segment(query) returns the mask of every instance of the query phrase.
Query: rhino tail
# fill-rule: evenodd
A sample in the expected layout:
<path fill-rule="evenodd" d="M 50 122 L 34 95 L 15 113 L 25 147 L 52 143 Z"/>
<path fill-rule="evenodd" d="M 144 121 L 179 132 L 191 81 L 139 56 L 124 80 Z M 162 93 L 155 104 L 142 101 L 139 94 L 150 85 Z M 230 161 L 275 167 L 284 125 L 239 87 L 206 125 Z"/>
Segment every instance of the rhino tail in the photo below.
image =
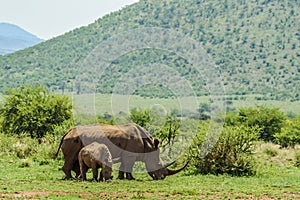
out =
<path fill-rule="evenodd" d="M 70 130 L 65 133 L 61 139 L 60 143 L 54 158 L 56 158 L 58 155 L 61 147 L 64 139 L 67 134 L 73 129 L 71 128 Z"/>

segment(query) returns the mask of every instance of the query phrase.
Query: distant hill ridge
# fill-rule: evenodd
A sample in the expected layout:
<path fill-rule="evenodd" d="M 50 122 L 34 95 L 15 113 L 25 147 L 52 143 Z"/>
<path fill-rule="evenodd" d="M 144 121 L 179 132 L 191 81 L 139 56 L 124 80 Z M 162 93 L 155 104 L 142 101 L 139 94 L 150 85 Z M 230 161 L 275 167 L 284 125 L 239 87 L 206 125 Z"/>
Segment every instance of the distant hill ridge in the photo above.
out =
<path fill-rule="evenodd" d="M 283 1 L 279 0 L 257 0 L 253 1 L 237 0 L 218 1 L 214 0 L 140 0 L 140 1 L 121 10 L 108 15 L 87 26 L 79 28 L 65 34 L 42 43 L 31 48 L 8 55 L 0 57 L 0 92 L 4 92 L 8 88 L 18 87 L 23 84 L 42 84 L 54 91 L 69 92 L 67 91 L 85 92 L 78 89 L 74 83 L 79 70 L 86 57 L 95 47 L 115 34 L 120 34 L 131 29 L 147 27 L 155 27 L 168 28 L 182 31 L 190 37 L 200 42 L 205 50 L 212 58 L 220 69 L 227 95 L 256 95 L 264 99 L 290 100 L 295 101 L 300 100 L 300 21 L 300 2 L 296 0 Z M 97 86 L 97 92 L 106 93 L 111 93 L 113 89 L 115 80 L 121 77 L 123 73 L 131 69 L 133 62 L 138 66 L 153 60 L 173 66 L 182 66 L 179 72 L 185 75 L 192 71 L 186 63 L 169 55 L 164 55 L 151 51 L 144 51 L 121 58 L 110 66 L 113 77 L 107 76 L 101 80 L 101 85 Z M 144 96 L 156 96 L 167 97 L 173 95 L 169 92 L 150 87 L 135 93 Z M 208 95 L 203 82 L 196 80 L 191 76 L 196 95 Z M 136 61 L 132 58 L 141 58 Z"/>
<path fill-rule="evenodd" d="M 11 53 L 15 51 L 23 49 L 37 44 L 45 40 L 43 40 L 32 34 L 28 32 L 16 25 L 7 23 L 0 23 L 0 54 L 4 54 Z"/>

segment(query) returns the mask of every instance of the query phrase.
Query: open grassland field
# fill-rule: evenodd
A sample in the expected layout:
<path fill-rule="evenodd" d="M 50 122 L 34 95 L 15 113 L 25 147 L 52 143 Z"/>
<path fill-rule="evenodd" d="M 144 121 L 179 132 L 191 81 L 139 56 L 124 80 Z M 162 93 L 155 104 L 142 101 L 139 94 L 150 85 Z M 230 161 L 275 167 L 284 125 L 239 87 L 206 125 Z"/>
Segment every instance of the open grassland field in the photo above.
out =
<path fill-rule="evenodd" d="M 158 105 L 162 107 L 167 111 L 171 111 L 176 109 L 182 112 L 197 112 L 198 107 L 195 107 L 195 103 L 199 105 L 199 104 L 206 103 L 210 104 L 210 96 L 200 97 L 196 97 L 170 98 L 166 99 L 160 98 L 145 98 L 138 96 L 134 95 L 130 95 L 98 94 L 87 94 L 85 95 L 76 95 L 72 96 L 73 103 L 74 109 L 77 113 L 92 114 L 97 114 L 106 112 L 112 114 L 119 114 L 122 110 L 122 112 L 129 113 L 130 109 L 135 108 L 150 109 L 154 106 Z M 243 96 L 227 96 L 220 98 L 220 101 L 226 103 L 228 108 L 235 109 L 249 107 L 254 107 L 257 105 L 263 105 L 269 107 L 275 107 L 280 108 L 283 112 L 288 113 L 300 114 L 300 101 L 296 101 L 292 102 L 288 101 L 264 100 L 257 100 L 255 96 L 247 95 Z"/>
<path fill-rule="evenodd" d="M 169 112 L 175 109 L 179 110 L 181 112 L 197 112 L 195 105 L 198 104 L 206 103 L 210 104 L 210 96 L 198 97 L 183 97 L 179 99 L 177 98 L 146 98 L 135 95 L 126 95 L 104 94 L 92 94 L 74 95 L 68 94 L 72 100 L 75 114 L 79 114 L 78 113 L 90 115 L 107 113 L 112 114 L 119 114 L 119 112 L 124 112 L 128 114 L 131 109 L 135 108 L 150 109 L 154 106 L 159 106 L 163 108 Z M 227 108 L 236 109 L 241 108 L 254 107 L 257 105 L 263 105 L 269 107 L 273 107 L 280 108 L 283 112 L 288 113 L 300 114 L 300 101 L 296 101 L 292 102 L 288 101 L 266 100 L 257 100 L 255 96 L 247 95 L 242 96 L 226 96 L 219 99 L 226 104 Z M 4 97 L 3 95 L 0 95 L 0 105 L 2 104 Z"/>
<path fill-rule="evenodd" d="M 61 156 L 57 159 L 45 159 L 37 157 L 22 159 L 18 159 L 13 156 L 1 155 L 0 160 L 0 169 L 1 173 L 0 182 L 0 198 L 9 199 L 300 199 L 300 168 L 295 167 L 294 154 L 300 151 L 299 145 L 294 149 L 279 149 L 277 145 L 266 143 L 262 143 L 258 145 L 255 155 L 257 162 L 257 171 L 256 175 L 248 177 L 235 177 L 227 175 L 199 175 L 189 174 L 188 170 L 167 178 L 161 181 L 153 181 L 148 174 L 138 173 L 134 173 L 136 180 L 132 181 L 114 179 L 109 182 L 79 182 L 75 180 L 71 181 L 62 180 L 64 174 L 60 169 L 63 164 Z M 88 179 L 92 177 L 91 170 L 87 175 Z M 118 172 L 114 169 L 114 178 Z"/>

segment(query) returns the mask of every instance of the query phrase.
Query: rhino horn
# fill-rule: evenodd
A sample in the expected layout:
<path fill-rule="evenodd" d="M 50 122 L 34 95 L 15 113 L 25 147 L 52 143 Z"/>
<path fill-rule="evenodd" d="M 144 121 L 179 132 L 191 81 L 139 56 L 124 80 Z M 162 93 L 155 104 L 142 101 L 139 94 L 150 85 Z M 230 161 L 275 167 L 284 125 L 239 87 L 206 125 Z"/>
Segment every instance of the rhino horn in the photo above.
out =
<path fill-rule="evenodd" d="M 172 161 L 174 162 L 170 162 L 163 165 L 164 168 L 166 168 L 170 166 L 176 162 L 177 161 Z"/>
<path fill-rule="evenodd" d="M 167 169 L 167 176 L 176 174 L 177 173 L 181 171 L 186 168 L 186 167 L 189 163 L 188 161 L 182 168 L 175 170 L 173 170 Z"/>

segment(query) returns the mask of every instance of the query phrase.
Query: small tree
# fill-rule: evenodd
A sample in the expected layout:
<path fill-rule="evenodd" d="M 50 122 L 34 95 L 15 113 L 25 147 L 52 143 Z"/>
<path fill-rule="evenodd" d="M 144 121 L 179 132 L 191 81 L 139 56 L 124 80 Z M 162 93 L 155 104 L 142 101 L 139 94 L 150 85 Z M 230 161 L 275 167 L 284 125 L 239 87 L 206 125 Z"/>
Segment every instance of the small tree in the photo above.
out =
<path fill-rule="evenodd" d="M 180 121 L 181 120 L 176 117 L 176 112 L 172 112 L 171 114 L 166 116 L 163 118 L 160 117 L 158 113 L 152 110 L 146 109 L 145 110 L 139 109 L 132 109 L 129 117 L 131 121 L 145 128 L 146 129 L 153 135 L 161 140 L 161 146 L 165 146 L 169 145 L 170 146 L 174 143 L 175 139 L 178 134 L 180 126 Z M 160 122 L 164 122 L 162 124 L 158 123 Z"/>
<path fill-rule="evenodd" d="M 45 88 L 41 87 L 29 87 L 25 86 L 18 89 L 11 90 L 7 93 L 10 95 L 6 97 L 4 101 L 4 106 L 0 110 L 0 116 L 3 118 L 0 121 L 3 132 L 10 134 L 14 134 L 19 135 L 23 134 L 28 135 L 32 138 L 41 138 L 48 132 L 52 132 L 56 126 L 61 125 L 67 120 L 72 120 L 72 105 L 68 97 L 54 94 L 49 94 Z"/>
<path fill-rule="evenodd" d="M 166 120 L 164 126 L 159 129 L 155 134 L 155 137 L 158 137 L 161 141 L 162 146 L 164 147 L 168 145 L 169 145 L 168 152 L 168 156 L 171 157 L 171 152 L 173 151 L 172 146 L 174 143 L 176 137 L 179 133 L 180 124 L 180 120 L 174 116 L 170 115 L 169 114 L 166 118 Z"/>
<path fill-rule="evenodd" d="M 169 114 L 166 118 L 166 120 L 164 126 L 160 128 L 160 130 L 154 135 L 157 137 L 161 140 L 162 146 L 170 145 L 168 146 L 170 146 L 174 144 L 175 137 L 177 136 L 179 131 L 180 125 L 180 120 L 174 116 L 170 115 Z"/>
<path fill-rule="evenodd" d="M 150 124 L 150 111 L 151 110 L 147 109 L 144 110 L 135 108 L 131 110 L 130 113 L 129 119 L 133 122 L 145 128 L 147 128 Z"/>

